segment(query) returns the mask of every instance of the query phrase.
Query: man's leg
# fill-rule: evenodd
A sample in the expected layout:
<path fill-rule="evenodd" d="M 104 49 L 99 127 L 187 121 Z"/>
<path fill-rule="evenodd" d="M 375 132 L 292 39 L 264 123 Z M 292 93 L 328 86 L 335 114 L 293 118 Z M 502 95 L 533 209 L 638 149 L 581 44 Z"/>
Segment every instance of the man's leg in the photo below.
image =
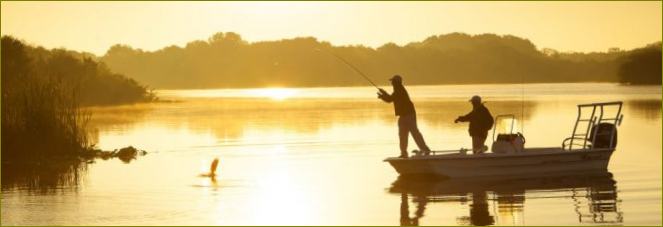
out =
<path fill-rule="evenodd" d="M 473 137 L 472 135 L 472 148 L 473 154 L 475 154 L 479 153 L 483 145 L 482 144 L 480 141 L 480 140 L 479 136 L 474 135 Z"/>
<path fill-rule="evenodd" d="M 400 145 L 401 157 L 407 157 L 408 155 L 407 151 L 408 141 L 408 133 L 409 131 L 407 126 L 404 120 L 405 120 L 402 116 L 398 118 L 399 137 Z"/>
<path fill-rule="evenodd" d="M 430 149 L 426 144 L 422 135 L 418 129 L 416 121 L 416 116 L 412 115 L 408 120 L 409 121 L 410 131 L 420 151 L 426 151 L 424 152 L 430 151 Z"/>
<path fill-rule="evenodd" d="M 480 134 L 482 135 L 473 135 L 472 138 L 472 145 L 473 153 L 480 153 L 485 152 L 483 149 L 485 145 L 485 141 L 487 137 L 487 133 L 486 135 Z"/>
<path fill-rule="evenodd" d="M 480 144 L 479 146 L 479 137 L 477 136 L 472 136 L 472 153 L 474 154 L 478 153 L 481 146 Z"/>
<path fill-rule="evenodd" d="M 479 140 L 481 146 L 480 149 L 481 149 L 481 153 L 485 153 L 488 150 L 486 144 L 485 146 L 485 142 L 487 138 L 487 133 L 484 134 L 479 138 L 480 142 Z"/>

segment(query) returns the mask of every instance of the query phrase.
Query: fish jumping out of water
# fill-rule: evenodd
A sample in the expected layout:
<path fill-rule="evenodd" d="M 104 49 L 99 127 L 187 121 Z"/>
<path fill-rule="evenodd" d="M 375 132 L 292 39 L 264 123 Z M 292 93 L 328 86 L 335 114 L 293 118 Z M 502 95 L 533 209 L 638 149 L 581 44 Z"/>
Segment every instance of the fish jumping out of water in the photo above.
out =
<path fill-rule="evenodd" d="M 215 178 L 216 176 L 216 170 L 219 162 L 218 158 L 215 158 L 212 162 L 210 168 L 210 172 L 205 174 L 202 174 L 199 176 L 204 177 L 208 177 Z"/>

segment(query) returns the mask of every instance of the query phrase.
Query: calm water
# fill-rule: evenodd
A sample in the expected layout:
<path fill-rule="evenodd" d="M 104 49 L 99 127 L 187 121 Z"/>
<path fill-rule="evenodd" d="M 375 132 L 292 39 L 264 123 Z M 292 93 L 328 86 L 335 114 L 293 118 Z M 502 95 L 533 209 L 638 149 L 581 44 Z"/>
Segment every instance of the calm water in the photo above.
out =
<path fill-rule="evenodd" d="M 174 224 L 189 225 L 448 225 L 592 225 L 604 223 L 630 225 L 661 225 L 661 87 L 625 87 L 609 84 L 536 84 L 531 85 L 425 86 L 407 87 L 418 111 L 418 123 L 429 146 L 436 150 L 455 149 L 472 146 L 464 124 L 454 124 L 452 120 L 472 109 L 467 100 L 473 93 L 482 95 L 493 115 L 513 113 L 519 117 L 516 130 L 525 132 L 528 147 L 560 146 L 562 139 L 570 135 L 576 115 L 576 105 L 580 103 L 621 100 L 625 102 L 623 123 L 619 129 L 619 143 L 606 172 L 570 176 L 512 180 L 457 180 L 413 181 L 400 178 L 383 159 L 398 154 L 396 119 L 392 107 L 376 99 L 372 88 L 185 90 L 160 91 L 161 97 L 172 102 L 98 108 L 93 108 L 92 128 L 99 147 L 110 150 L 130 145 L 147 150 L 149 154 L 127 164 L 118 160 L 98 161 L 92 164 L 82 164 L 61 174 L 51 171 L 36 171 L 41 180 L 31 184 L 10 183 L 3 173 L 2 202 L 2 225 L 115 225 Z M 200 176 L 216 156 L 220 159 L 219 176 L 215 181 Z"/>

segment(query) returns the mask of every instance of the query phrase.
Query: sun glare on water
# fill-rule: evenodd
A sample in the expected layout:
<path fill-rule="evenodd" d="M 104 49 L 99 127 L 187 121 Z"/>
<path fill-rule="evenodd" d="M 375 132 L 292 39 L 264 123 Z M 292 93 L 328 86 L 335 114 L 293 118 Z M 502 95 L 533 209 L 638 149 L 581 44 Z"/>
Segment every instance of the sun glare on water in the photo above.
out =
<path fill-rule="evenodd" d="M 261 88 L 263 89 L 259 89 L 251 90 L 250 92 L 253 96 L 260 97 L 270 98 L 274 100 L 278 100 L 279 101 L 287 99 L 294 96 L 297 92 L 295 89 L 285 88 Z"/>

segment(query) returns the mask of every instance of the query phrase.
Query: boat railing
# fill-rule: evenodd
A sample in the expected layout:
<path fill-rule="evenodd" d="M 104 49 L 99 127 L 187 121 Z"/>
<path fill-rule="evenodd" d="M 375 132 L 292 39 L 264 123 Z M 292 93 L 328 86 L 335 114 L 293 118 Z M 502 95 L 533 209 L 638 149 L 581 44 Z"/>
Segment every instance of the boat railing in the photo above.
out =
<path fill-rule="evenodd" d="M 464 153 L 468 153 L 466 152 L 470 150 L 469 149 L 463 148 L 456 150 L 446 150 L 430 151 L 428 155 L 434 155 L 449 154 L 460 153 L 460 154 Z"/>
<path fill-rule="evenodd" d="M 562 148 L 566 150 L 591 149 L 596 143 L 597 136 L 599 132 L 599 125 L 603 123 L 608 123 L 614 126 L 610 131 L 610 140 L 608 145 L 613 147 L 615 140 L 616 129 L 618 125 L 620 125 L 624 115 L 620 113 L 624 102 L 618 101 L 616 102 L 608 102 L 598 103 L 582 104 L 577 106 L 578 110 L 578 114 L 574 126 L 573 131 L 571 136 L 563 140 L 562 144 Z M 615 107 L 616 109 L 614 117 L 605 117 L 607 107 Z M 587 111 L 591 110 L 590 115 L 583 119 L 583 110 Z M 587 128 L 581 128 L 581 123 L 585 124 Z"/>
<path fill-rule="evenodd" d="M 515 121 L 516 118 L 514 114 L 504 114 L 500 115 L 497 115 L 494 120 L 493 126 L 493 130 L 492 139 L 494 143 L 495 141 L 495 137 L 497 129 L 497 124 L 500 122 L 497 120 L 504 118 L 511 119 L 511 122 L 509 134 L 513 134 L 513 132 Z"/>
<path fill-rule="evenodd" d="M 571 146 L 577 146 L 582 148 L 575 148 L 578 149 L 589 149 L 587 148 L 591 147 L 591 143 L 589 144 L 584 143 L 585 139 L 585 137 L 570 137 L 568 138 L 567 138 L 563 141 L 562 146 L 565 150 L 567 146 L 569 149 L 567 150 L 571 150 Z"/>

